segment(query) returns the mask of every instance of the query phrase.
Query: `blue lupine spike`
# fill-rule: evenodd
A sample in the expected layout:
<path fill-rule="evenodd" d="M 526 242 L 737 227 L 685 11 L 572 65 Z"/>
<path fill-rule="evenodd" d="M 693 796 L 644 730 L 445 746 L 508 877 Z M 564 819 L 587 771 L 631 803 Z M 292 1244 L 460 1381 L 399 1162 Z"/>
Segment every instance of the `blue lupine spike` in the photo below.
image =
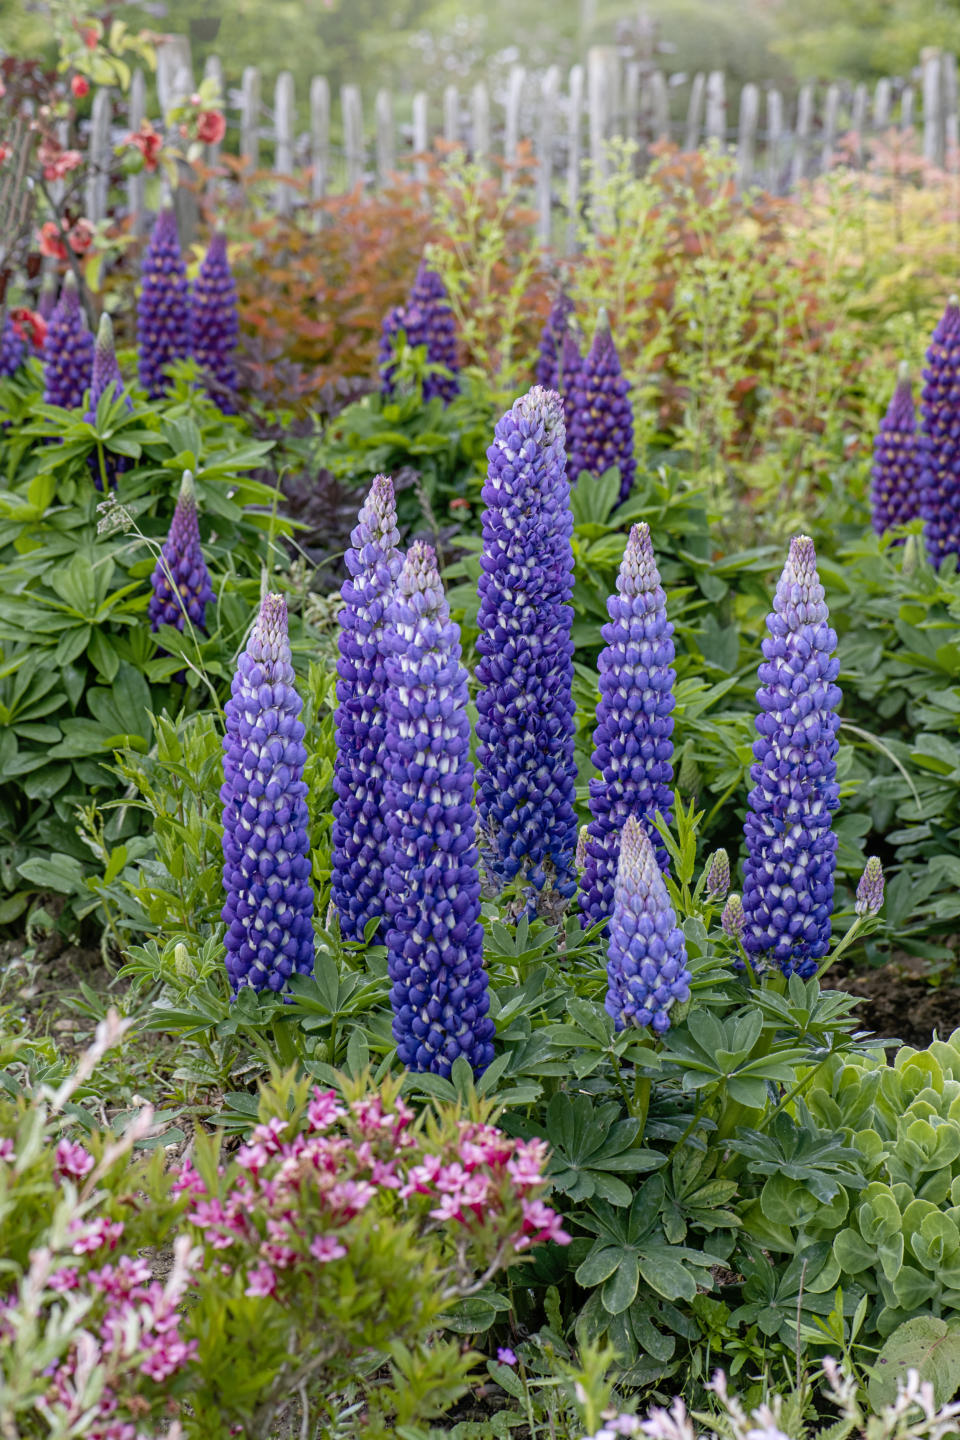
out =
<path fill-rule="evenodd" d="M 575 309 L 574 302 L 561 286 L 557 293 L 546 322 L 541 333 L 536 372 L 536 384 L 547 390 L 561 391 L 561 355 L 563 343 L 568 327 L 569 320 Z"/>
<path fill-rule="evenodd" d="M 919 436 L 920 460 L 920 513 L 924 521 L 924 537 L 928 558 L 936 569 L 947 555 L 960 553 L 960 454 L 956 441 L 960 412 L 960 306 L 957 295 L 952 295 L 936 328 L 927 352 L 921 401 L 922 424 Z"/>
<path fill-rule="evenodd" d="M 384 319 L 378 361 L 381 380 L 381 392 L 388 397 L 394 395 L 396 367 L 393 355 L 393 343 L 400 330 L 404 331 L 408 345 L 413 348 L 426 345 L 428 362 L 446 367 L 451 373 L 449 377 L 437 374 L 425 377 L 423 388 L 424 401 L 439 396 L 446 405 L 459 393 L 457 346 L 455 321 L 443 282 L 424 259 L 420 264 L 415 281 L 405 305 L 393 308 Z"/>
<path fill-rule="evenodd" d="M 182 632 L 188 619 L 198 630 L 205 631 L 206 605 L 216 598 L 201 546 L 195 491 L 192 474 L 186 470 L 183 475 L 179 494 L 169 532 L 151 578 L 152 592 L 148 607 L 151 630 L 156 632 L 162 624 L 172 626 Z"/>
<path fill-rule="evenodd" d="M 920 453 L 916 428 L 915 411 L 907 365 L 902 363 L 893 396 L 874 441 L 874 462 L 872 472 L 871 497 L 873 525 L 878 534 L 907 523 L 920 513 Z"/>
<path fill-rule="evenodd" d="M 884 898 L 884 876 L 882 864 L 878 857 L 873 856 L 868 859 L 857 888 L 855 906 L 855 910 L 858 915 L 876 915 L 882 907 Z"/>
<path fill-rule="evenodd" d="M 678 924 L 649 835 L 639 818 L 631 814 L 623 824 L 608 947 L 608 989 L 605 1007 L 619 1030 L 628 1025 L 651 1028 L 658 1036 L 670 1028 L 670 1008 L 689 999 L 691 974 L 688 968 L 684 937 Z"/>
<path fill-rule="evenodd" d="M 2 327 L 0 331 L 0 378 L 10 378 L 28 359 L 28 346 L 26 340 L 17 332 L 9 315 L 4 312 Z"/>
<path fill-rule="evenodd" d="M 140 382 L 150 399 L 161 399 L 171 387 L 166 368 L 174 361 L 185 358 L 190 354 L 190 311 L 186 270 L 181 254 L 175 214 L 171 207 L 160 210 L 144 255 L 142 267 L 142 286 L 137 308 L 137 328 Z"/>
<path fill-rule="evenodd" d="M 633 418 L 629 395 L 629 384 L 623 375 L 605 311 L 600 310 L 593 345 L 582 364 L 577 397 L 572 417 L 568 417 L 570 449 L 575 460 L 571 483 L 585 471 L 598 478 L 614 465 L 620 468 L 620 502 L 626 501 L 632 489 L 636 471 Z"/>
<path fill-rule="evenodd" d="M 90 424 L 95 424 L 99 404 L 105 392 L 112 386 L 112 399 L 124 397 L 127 411 L 132 413 L 132 402 L 126 393 L 115 352 L 112 321 L 105 312 L 100 319 L 94 350 L 88 405 L 84 418 Z M 104 449 L 104 457 L 108 486 L 115 486 L 117 479 L 129 466 L 129 458 Z M 97 488 L 102 490 L 103 484 L 98 453 L 94 451 L 89 457 L 89 466 Z"/>
<path fill-rule="evenodd" d="M 86 324 L 74 275 L 69 271 L 64 280 L 60 299 L 49 321 L 44 346 L 44 403 L 71 409 L 81 406 L 90 381 L 95 341 Z"/>
<path fill-rule="evenodd" d="M 237 414 L 235 395 L 237 387 L 236 349 L 239 330 L 235 285 L 227 253 L 226 234 L 218 229 L 213 235 L 190 294 L 190 351 L 204 373 L 208 392 L 223 414 Z"/>

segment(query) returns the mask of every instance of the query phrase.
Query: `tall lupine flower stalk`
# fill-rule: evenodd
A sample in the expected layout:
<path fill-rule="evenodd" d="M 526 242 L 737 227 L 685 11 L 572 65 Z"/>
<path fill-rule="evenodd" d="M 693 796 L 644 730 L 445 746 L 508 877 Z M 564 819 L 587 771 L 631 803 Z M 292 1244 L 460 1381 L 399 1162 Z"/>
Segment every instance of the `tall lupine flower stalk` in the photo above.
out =
<path fill-rule="evenodd" d="M 44 402 L 70 409 L 79 408 L 90 381 L 94 347 L 94 340 L 86 325 L 75 278 L 69 271 L 64 280 L 60 298 L 50 319 L 44 344 Z"/>
<path fill-rule="evenodd" d="M 193 286 L 190 298 L 190 351 L 204 372 L 209 394 L 224 414 L 236 414 L 235 394 L 237 383 L 235 352 L 239 329 L 235 286 L 227 254 L 226 236 L 222 230 L 216 230 L 213 235 Z"/>
<path fill-rule="evenodd" d="M 546 322 L 541 333 L 536 373 L 536 383 L 546 390 L 561 391 L 561 352 L 570 317 L 575 309 L 574 302 L 562 287 L 558 291 Z"/>
<path fill-rule="evenodd" d="M 600 309 L 593 344 L 582 366 L 577 399 L 570 419 L 571 483 L 585 471 L 598 478 L 614 465 L 619 468 L 621 482 L 619 496 L 621 503 L 630 495 L 635 477 L 634 430 L 628 383 L 622 372 L 605 311 Z"/>
<path fill-rule="evenodd" d="M 339 614 L 340 628 L 337 697 L 332 846 L 332 898 L 340 918 L 341 932 L 346 939 L 362 942 L 367 923 L 386 914 L 385 866 L 388 835 L 384 802 L 386 713 L 385 618 L 402 565 L 393 483 L 387 476 L 378 475 L 361 509 L 345 558 L 349 576 L 342 588 L 343 610 Z"/>
<path fill-rule="evenodd" d="M 422 396 L 426 401 L 438 395 L 447 405 L 459 392 L 455 321 L 443 282 L 424 259 L 420 264 L 415 281 L 405 305 L 391 310 L 383 322 L 379 358 L 382 393 L 386 396 L 394 394 L 396 369 L 393 352 L 394 341 L 400 330 L 404 331 L 407 343 L 412 348 L 426 345 L 427 359 L 430 363 L 444 366 L 451 374 L 447 376 L 436 374 L 425 377 Z"/>
<path fill-rule="evenodd" d="M 171 362 L 188 357 L 190 350 L 190 309 L 185 265 L 181 256 L 175 212 L 168 206 L 159 213 L 142 263 L 142 286 L 137 309 L 137 328 L 140 382 L 150 399 L 160 399 L 167 393 L 170 383 L 165 371 Z"/>
<path fill-rule="evenodd" d="M 560 348 L 560 389 L 568 443 L 567 472 L 569 484 L 574 484 L 578 476 L 577 458 L 570 447 L 570 434 L 577 407 L 583 400 L 581 387 L 582 381 L 583 359 L 577 334 L 572 323 L 568 322 L 564 331 Z"/>
<path fill-rule="evenodd" d="M 674 1004 L 688 1001 L 690 981 L 684 938 L 677 921 L 649 835 L 640 820 L 631 814 L 623 825 L 608 946 L 608 990 L 605 1007 L 620 1030 L 628 1025 L 649 1026 L 660 1035 L 670 1027 L 670 1010 Z"/>
<path fill-rule="evenodd" d="M 183 475 L 179 494 L 169 532 L 151 578 L 152 592 L 148 607 L 148 614 L 152 632 L 164 625 L 172 626 L 182 632 L 188 619 L 196 630 L 205 631 L 207 604 L 216 598 L 201 547 L 195 490 L 192 474 L 187 470 Z"/>
<path fill-rule="evenodd" d="M 223 807 L 224 907 L 226 966 L 232 989 L 281 990 L 294 974 L 310 974 L 314 961 L 313 907 L 306 785 L 303 779 L 306 749 L 288 637 L 286 602 L 281 595 L 267 593 L 247 645 L 239 659 L 225 711 Z"/>
<path fill-rule="evenodd" d="M 0 378 L 12 377 L 26 360 L 28 355 L 27 341 L 17 332 L 9 315 L 4 312 L 0 334 Z"/>
<path fill-rule="evenodd" d="M 829 949 L 837 842 L 831 817 L 838 804 L 839 787 L 836 782 L 840 691 L 835 683 L 840 662 L 832 656 L 838 639 L 829 625 L 824 590 L 818 576 L 813 542 L 807 536 L 794 537 L 767 622 L 769 636 L 762 642 L 764 661 L 759 668 L 757 732 L 745 829 L 747 857 L 744 868 L 743 907 L 747 920 L 742 943 L 752 959 L 774 961 L 788 975 L 812 976 Z"/>
<path fill-rule="evenodd" d="M 873 526 L 878 534 L 906 523 L 920 513 L 920 454 L 917 440 L 915 411 L 907 364 L 900 365 L 897 384 L 892 399 L 875 438 L 871 493 Z"/>
<path fill-rule="evenodd" d="M 111 318 L 105 312 L 100 319 L 94 350 L 88 405 L 84 418 L 90 424 L 96 424 L 97 411 L 102 397 L 111 386 L 113 400 L 124 397 L 127 411 L 132 412 L 132 403 L 125 390 L 115 353 L 113 328 Z M 115 485 L 117 477 L 127 468 L 129 461 L 124 457 L 98 448 L 89 457 L 90 468 L 97 488 L 102 489 L 105 475 L 107 486 Z M 101 454 L 103 467 L 101 472 Z"/>
<path fill-rule="evenodd" d="M 517 878 L 523 883 L 530 909 L 552 914 L 576 891 L 577 826 L 575 796 L 572 606 L 573 579 L 572 524 L 564 450 L 565 429 L 558 395 L 536 387 L 517 401 L 496 426 L 482 497 L 486 507 L 483 515 L 477 676 L 478 802 L 484 862 L 488 877 L 497 888 Z"/>
<path fill-rule="evenodd" d="M 924 538 L 930 563 L 938 569 L 945 556 L 960 553 L 960 446 L 957 439 L 960 428 L 960 304 L 953 294 L 934 332 L 928 352 L 921 401 L 922 424 L 919 439 L 920 457 L 920 513 L 924 521 Z"/>
<path fill-rule="evenodd" d="M 43 320 L 49 322 L 57 303 L 57 279 L 55 271 L 51 270 L 45 273 L 43 277 L 37 304 L 37 311 Z"/>
<path fill-rule="evenodd" d="M 483 955 L 478 865 L 466 672 L 462 665 L 458 626 L 451 621 L 433 550 L 418 541 L 408 551 L 387 616 L 387 694 L 385 810 L 388 818 L 387 945 L 394 1033 L 399 1060 L 409 1068 L 449 1076 L 453 1063 L 463 1055 L 478 1074 L 491 1062 L 493 1033 Z"/>
<path fill-rule="evenodd" d="M 667 619 L 666 600 L 657 568 L 648 525 L 644 522 L 632 527 L 617 580 L 617 593 L 607 600 L 610 619 L 601 631 L 605 644 L 598 661 L 601 694 L 594 737 L 593 762 L 600 774 L 589 782 L 589 806 L 592 818 L 588 828 L 586 868 L 581 882 L 580 905 L 583 926 L 609 919 L 612 913 L 622 827 L 628 815 L 636 816 L 649 830 L 661 867 L 667 868 L 667 853 L 655 832 L 654 823 L 658 810 L 669 824 L 672 818 L 671 802 L 674 662 L 673 624 Z"/>

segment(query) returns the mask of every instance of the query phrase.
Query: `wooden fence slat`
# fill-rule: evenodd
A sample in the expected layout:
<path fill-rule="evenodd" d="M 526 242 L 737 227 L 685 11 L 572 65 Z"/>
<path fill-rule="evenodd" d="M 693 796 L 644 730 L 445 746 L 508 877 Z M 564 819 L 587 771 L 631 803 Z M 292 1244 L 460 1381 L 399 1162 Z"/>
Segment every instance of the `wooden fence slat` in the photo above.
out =
<path fill-rule="evenodd" d="M 554 65 L 547 70 L 541 85 L 540 105 L 537 136 L 537 190 L 538 236 L 542 244 L 549 245 L 551 239 L 553 158 L 557 119 L 560 76 L 559 68 Z"/>
<path fill-rule="evenodd" d="M 156 47 L 156 86 L 160 111 L 164 119 L 172 105 L 192 93 L 192 53 L 188 35 L 167 35 Z M 191 78 L 185 91 L 180 86 L 181 72 L 186 72 Z"/>
<path fill-rule="evenodd" d="M 797 116 L 794 144 L 794 151 L 791 163 L 790 176 L 790 189 L 796 188 L 806 175 L 807 150 L 812 123 L 814 91 L 812 83 L 808 83 L 800 88 L 798 97 Z"/>
<path fill-rule="evenodd" d="M 958 143 L 958 79 L 956 55 L 951 52 L 945 52 L 942 57 L 942 78 L 944 133 L 944 162 L 948 169 L 955 170 L 958 159 L 957 153 Z"/>
<path fill-rule="evenodd" d="M 617 114 L 617 84 L 620 59 L 614 46 L 592 46 L 588 52 L 586 73 L 589 152 L 593 184 L 602 184 L 608 176 L 608 142 L 610 138 L 612 118 Z"/>
<path fill-rule="evenodd" d="M 705 131 L 707 139 L 718 141 L 723 148 L 726 143 L 727 125 L 725 78 L 723 70 L 713 70 L 708 77 L 706 87 L 706 110 Z"/>
<path fill-rule="evenodd" d="M 413 131 L 413 150 L 415 154 L 424 155 L 430 150 L 428 123 L 428 98 L 426 92 L 420 91 L 414 95 L 412 105 Z M 428 177 L 428 167 L 425 160 L 417 160 L 414 166 L 414 175 L 419 182 L 425 183 Z"/>
<path fill-rule="evenodd" d="M 650 127 L 651 138 L 655 142 L 670 139 L 669 95 L 666 78 L 660 69 L 654 69 L 647 78 L 647 92 L 649 97 Z"/>
<path fill-rule="evenodd" d="M 112 149 L 110 132 L 113 102 L 110 90 L 106 88 L 98 88 L 93 98 L 88 149 L 88 173 L 85 190 L 85 216 L 95 224 L 106 218 Z"/>
<path fill-rule="evenodd" d="M 834 159 L 836 144 L 841 92 L 838 83 L 833 83 L 828 86 L 825 100 L 820 167 L 824 172 L 830 169 Z"/>
<path fill-rule="evenodd" d="M 517 163 L 520 134 L 520 111 L 526 77 L 525 67 L 518 65 L 512 65 L 509 72 L 507 94 L 505 103 L 504 162 L 503 186 L 506 191 L 511 182 L 511 167 Z"/>
<path fill-rule="evenodd" d="M 223 67 L 220 57 L 216 55 L 209 55 L 206 60 L 204 66 L 204 79 L 214 81 L 220 100 L 221 108 L 225 108 L 226 96 Z M 213 168 L 219 164 L 221 153 L 221 142 L 206 147 L 206 163 Z"/>
<path fill-rule="evenodd" d="M 626 67 L 624 83 L 624 106 L 622 132 L 625 139 L 632 144 L 637 144 L 641 137 L 641 65 L 633 60 Z"/>
<path fill-rule="evenodd" d="M 582 163 L 581 129 L 584 98 L 584 71 L 582 65 L 576 64 L 570 69 L 569 80 L 567 197 L 568 209 L 567 250 L 571 253 L 576 249 L 579 220 L 581 171 Z"/>
<path fill-rule="evenodd" d="M 394 109 L 392 92 L 382 87 L 377 93 L 375 102 L 376 154 L 378 184 L 385 186 L 396 167 Z"/>
<path fill-rule="evenodd" d="M 126 186 L 126 201 L 131 223 L 131 230 L 134 235 L 142 235 L 145 218 L 145 207 L 146 177 L 142 171 L 127 177 Z M 143 70 L 138 68 L 132 76 L 128 102 L 128 118 L 130 131 L 137 131 L 146 115 L 146 82 Z"/>
<path fill-rule="evenodd" d="M 942 75 L 942 59 L 939 49 L 930 49 L 922 52 L 923 136 L 923 157 L 931 164 L 942 168 L 944 154 Z"/>
<path fill-rule="evenodd" d="M 905 85 L 901 95 L 901 107 L 900 126 L 903 131 L 911 129 L 914 122 L 914 109 L 915 93 L 913 85 Z"/>
<path fill-rule="evenodd" d="M 857 164 L 862 164 L 864 155 L 864 143 L 866 136 L 866 121 L 868 106 L 868 92 L 866 84 L 861 82 L 855 87 L 851 111 L 851 125 L 854 155 Z"/>
<path fill-rule="evenodd" d="M 443 101 L 443 138 L 450 145 L 458 144 L 460 137 L 460 99 L 458 87 L 454 84 L 449 84 L 444 88 Z"/>
<path fill-rule="evenodd" d="M 742 190 L 751 184 L 754 178 L 757 134 L 760 106 L 760 96 L 758 86 L 748 81 L 741 90 L 738 123 L 737 162 L 737 187 Z"/>
<path fill-rule="evenodd" d="M 346 187 L 349 192 L 364 185 L 365 174 L 365 156 L 363 138 L 363 116 L 361 91 L 356 84 L 346 84 L 341 87 L 341 105 L 346 171 Z"/>
<path fill-rule="evenodd" d="M 784 112 L 782 94 L 775 86 L 767 92 L 766 101 L 767 133 L 767 188 L 774 194 L 779 194 L 782 187 Z"/>
<path fill-rule="evenodd" d="M 488 165 L 490 153 L 490 105 L 488 88 L 484 81 L 479 81 L 474 84 L 471 97 L 472 160 L 482 170 Z"/>
<path fill-rule="evenodd" d="M 243 70 L 240 151 L 241 157 L 255 170 L 259 164 L 261 104 L 261 80 L 259 68 L 253 66 L 248 66 Z"/>
<path fill-rule="evenodd" d="M 274 171 L 279 176 L 294 176 L 294 148 L 296 133 L 296 102 L 294 77 L 290 71 L 283 71 L 277 76 L 274 98 L 274 118 L 275 148 Z M 275 206 L 277 214 L 281 216 L 289 215 L 294 206 L 296 193 L 293 187 L 281 180 L 275 189 Z"/>
<path fill-rule="evenodd" d="M 873 110 L 873 126 L 876 132 L 881 132 L 889 127 L 890 121 L 892 90 L 890 78 L 884 77 L 878 80 L 875 88 Z"/>
<path fill-rule="evenodd" d="M 706 76 L 701 72 L 697 72 L 693 78 L 688 102 L 684 146 L 687 151 L 698 149 L 703 120 L 706 85 Z"/>
<path fill-rule="evenodd" d="M 330 160 L 329 150 L 330 124 L 330 95 L 329 84 L 325 76 L 314 76 L 311 82 L 310 93 L 310 129 L 312 181 L 312 195 L 314 202 L 325 198 L 329 182 Z"/>

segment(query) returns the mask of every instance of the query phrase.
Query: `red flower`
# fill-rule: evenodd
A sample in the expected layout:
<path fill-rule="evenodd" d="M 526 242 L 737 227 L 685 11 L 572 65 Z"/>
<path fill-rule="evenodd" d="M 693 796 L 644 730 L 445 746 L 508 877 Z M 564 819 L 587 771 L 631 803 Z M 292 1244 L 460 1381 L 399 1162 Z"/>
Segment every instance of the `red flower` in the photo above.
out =
<path fill-rule="evenodd" d="M 38 158 L 43 168 L 44 179 L 51 181 L 60 180 L 83 162 L 82 152 L 74 150 L 63 150 L 56 141 L 49 137 L 44 137 L 38 151 Z"/>
<path fill-rule="evenodd" d="M 5 145 L 0 144 L 0 165 L 4 164 L 10 153 L 10 147 Z"/>
<path fill-rule="evenodd" d="M 71 91 L 75 98 L 82 99 L 86 97 L 90 90 L 90 86 L 89 82 L 84 76 L 78 75 L 74 75 L 71 80 L 70 85 Z"/>
<path fill-rule="evenodd" d="M 93 227 L 90 221 L 84 217 L 77 220 L 68 237 L 70 245 L 76 254 L 83 254 L 89 249 L 93 239 Z"/>
<path fill-rule="evenodd" d="M 211 111 L 201 111 L 197 118 L 197 135 L 199 140 L 206 144 L 213 145 L 221 142 L 226 132 L 226 123 L 224 115 L 220 111 L 215 110 Z"/>
<path fill-rule="evenodd" d="M 96 49 L 98 42 L 98 32 L 96 28 L 92 27 L 87 27 L 81 30 L 82 39 L 87 49 L 92 50 Z"/>
<path fill-rule="evenodd" d="M 11 308 L 9 314 L 12 325 L 15 331 L 20 338 L 27 341 L 37 350 L 42 350 L 46 335 L 47 323 L 40 314 L 25 307 Z"/>
<path fill-rule="evenodd" d="M 162 138 L 157 132 L 149 120 L 143 119 L 139 130 L 127 135 L 126 143 L 135 146 L 140 152 L 143 157 L 145 168 L 151 172 L 157 169 L 159 157 L 162 146 Z"/>
<path fill-rule="evenodd" d="M 65 260 L 67 255 L 66 247 L 62 239 L 56 221 L 47 221 L 40 229 L 38 238 L 39 248 L 42 255 L 59 260 Z"/>

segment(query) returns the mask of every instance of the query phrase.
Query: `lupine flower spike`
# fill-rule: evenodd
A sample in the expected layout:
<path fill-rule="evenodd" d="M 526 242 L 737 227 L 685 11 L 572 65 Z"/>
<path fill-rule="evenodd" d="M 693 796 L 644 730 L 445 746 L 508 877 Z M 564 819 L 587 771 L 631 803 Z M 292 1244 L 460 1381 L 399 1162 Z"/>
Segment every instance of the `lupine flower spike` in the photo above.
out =
<path fill-rule="evenodd" d="M 650 838 L 640 820 L 631 814 L 623 826 L 608 947 L 608 990 L 605 1007 L 620 1030 L 629 1024 L 651 1027 L 657 1035 L 669 1029 L 671 1006 L 688 1001 L 690 980 L 684 938 L 676 919 Z"/>
<path fill-rule="evenodd" d="M 536 383 L 544 389 L 557 391 L 561 390 L 561 355 L 563 343 L 568 327 L 568 321 L 574 310 L 574 302 L 561 286 L 558 291 L 547 320 L 541 333 L 536 375 Z"/>
<path fill-rule="evenodd" d="M 51 270 L 44 273 L 37 304 L 37 311 L 43 320 L 49 322 L 57 303 L 57 279 L 55 270 Z"/>
<path fill-rule="evenodd" d="M 744 869 L 743 906 L 747 922 L 742 943 L 750 956 L 777 962 L 785 974 L 810 978 L 829 949 L 837 842 L 831 826 L 840 791 L 835 779 L 841 693 L 835 683 L 840 663 L 833 655 L 838 639 L 831 628 L 812 541 L 807 536 L 794 537 L 767 623 L 769 635 L 762 643 L 764 661 L 759 668 L 757 732 L 745 829 L 747 856 Z"/>
<path fill-rule="evenodd" d="M 730 867 L 728 855 L 725 849 L 720 848 L 711 855 L 708 864 L 705 886 L 707 898 L 711 901 L 723 900 L 726 896 L 730 885 Z"/>
<path fill-rule="evenodd" d="M 489 998 L 484 968 L 475 820 L 466 670 L 460 664 L 459 629 L 451 620 L 432 549 L 417 541 L 408 552 L 387 617 L 386 809 L 390 839 L 387 878 L 387 952 L 398 1059 L 409 1068 L 449 1076 L 453 1062 L 464 1055 L 477 1075 L 492 1061 L 494 1026 L 488 1016 Z"/>
<path fill-rule="evenodd" d="M 224 415 L 236 413 L 235 394 L 237 383 L 235 353 L 239 329 L 235 286 L 227 254 L 226 235 L 218 229 L 213 235 L 193 286 L 190 298 L 190 351 L 204 372 L 209 393 Z"/>
<path fill-rule="evenodd" d="M 572 611 L 573 572 L 572 525 L 564 451 L 564 427 L 559 396 L 536 386 L 513 405 L 496 426 L 484 488 L 477 675 L 478 801 L 483 857 L 489 880 L 498 888 L 517 878 L 522 882 L 530 911 L 554 914 L 576 891 L 576 847 Z"/>
<path fill-rule="evenodd" d="M 311 974 L 314 959 L 313 900 L 307 806 L 307 786 L 303 779 L 306 749 L 288 637 L 286 602 L 281 595 L 267 593 L 262 602 L 259 616 L 239 661 L 225 710 L 223 809 L 224 907 L 226 966 L 232 989 L 281 990 L 294 974 Z"/>
<path fill-rule="evenodd" d="M 902 363 L 899 370 L 898 381 L 892 399 L 875 438 L 871 493 L 873 524 L 878 535 L 906 523 L 920 513 L 920 457 L 917 441 L 915 411 L 907 364 Z"/>
<path fill-rule="evenodd" d="M 195 491 L 192 474 L 187 470 L 183 476 L 171 526 L 151 579 L 152 593 L 148 608 L 151 630 L 156 631 L 163 625 L 172 626 L 182 632 L 188 619 L 197 630 L 205 631 L 206 605 L 216 598 L 201 547 Z"/>
<path fill-rule="evenodd" d="M 883 905 L 884 895 L 884 876 L 881 861 L 875 856 L 869 858 L 859 882 L 856 894 L 855 910 L 857 915 L 861 916 L 878 914 Z"/>
<path fill-rule="evenodd" d="M 560 352 L 560 389 L 567 435 L 568 452 L 567 467 L 568 480 L 571 485 L 576 482 L 575 458 L 569 448 L 569 438 L 574 416 L 578 405 L 584 402 L 581 388 L 583 362 L 578 337 L 572 322 L 568 321 L 563 334 Z"/>
<path fill-rule="evenodd" d="M 584 927 L 610 918 L 613 906 L 621 830 L 627 815 L 638 816 L 652 836 L 662 869 L 667 867 L 667 852 L 653 830 L 658 810 L 669 824 L 672 818 L 671 802 L 674 662 L 673 624 L 667 619 L 666 600 L 655 561 L 648 524 L 644 522 L 632 527 L 617 580 L 617 593 L 608 599 L 609 622 L 601 630 L 605 646 L 599 658 L 600 692 L 592 761 L 601 774 L 589 781 L 589 805 L 592 818 L 588 828 L 586 868 L 581 883 L 580 906 Z"/>
<path fill-rule="evenodd" d="M 12 377 L 28 357 L 28 348 L 26 340 L 17 332 L 9 315 L 5 313 L 0 331 L 0 378 Z"/>
<path fill-rule="evenodd" d="M 79 408 L 90 381 L 94 347 L 93 337 L 87 327 L 80 301 L 76 280 L 72 272 L 68 272 L 64 280 L 60 299 L 50 319 L 44 343 L 44 402 L 70 409 Z"/>
<path fill-rule="evenodd" d="M 384 806 L 386 688 L 384 631 L 386 610 L 393 597 L 402 564 L 393 483 L 387 476 L 377 476 L 358 517 L 344 561 L 350 577 L 342 586 L 337 696 L 332 847 L 332 894 L 344 938 L 361 942 L 370 919 L 385 916 L 386 813 Z"/>
<path fill-rule="evenodd" d="M 578 398 L 570 422 L 569 447 L 571 455 L 571 483 L 585 470 L 597 479 L 613 466 L 618 466 L 621 480 L 619 498 L 622 503 L 631 493 L 635 477 L 634 430 L 628 383 L 622 372 L 605 311 L 600 309 L 593 345 L 582 365 Z"/>
<path fill-rule="evenodd" d="M 142 268 L 142 287 L 137 310 L 137 329 L 140 381 L 150 400 L 162 398 L 171 384 L 165 371 L 170 363 L 190 354 L 190 316 L 186 270 L 181 254 L 175 214 L 170 206 L 160 211 L 144 256 Z"/>
<path fill-rule="evenodd" d="M 132 412 L 132 403 L 125 390 L 115 353 L 112 321 L 106 313 L 101 316 L 95 344 L 88 405 L 84 418 L 89 424 L 96 424 L 98 406 L 104 394 L 112 387 L 111 395 L 114 400 L 124 397 L 127 411 Z M 129 462 L 126 457 L 104 451 L 104 462 L 108 486 L 114 485 L 118 476 L 128 467 Z M 89 457 L 90 468 L 97 488 L 103 489 L 103 477 L 101 473 L 99 452 L 95 451 Z"/>
<path fill-rule="evenodd" d="M 952 295 L 944 313 L 936 327 L 927 353 L 921 404 L 922 425 L 919 438 L 920 456 L 920 513 L 924 521 L 924 535 L 928 558 L 937 569 L 946 555 L 960 553 L 960 451 L 956 439 L 960 418 L 960 305 L 957 295 Z"/>
<path fill-rule="evenodd" d="M 379 355 L 382 394 L 393 395 L 396 368 L 393 355 L 393 343 L 400 330 L 404 331 L 407 343 L 412 348 L 426 346 L 428 362 L 446 367 L 450 375 L 433 374 L 424 379 L 423 397 L 426 401 L 438 395 L 447 405 L 459 392 L 455 321 L 442 280 L 429 266 L 426 260 L 422 260 L 406 305 L 392 309 L 384 319 Z"/>
<path fill-rule="evenodd" d="M 741 940 L 743 935 L 746 921 L 740 894 L 732 893 L 728 896 L 721 915 L 721 926 L 725 934 L 732 939 Z"/>

